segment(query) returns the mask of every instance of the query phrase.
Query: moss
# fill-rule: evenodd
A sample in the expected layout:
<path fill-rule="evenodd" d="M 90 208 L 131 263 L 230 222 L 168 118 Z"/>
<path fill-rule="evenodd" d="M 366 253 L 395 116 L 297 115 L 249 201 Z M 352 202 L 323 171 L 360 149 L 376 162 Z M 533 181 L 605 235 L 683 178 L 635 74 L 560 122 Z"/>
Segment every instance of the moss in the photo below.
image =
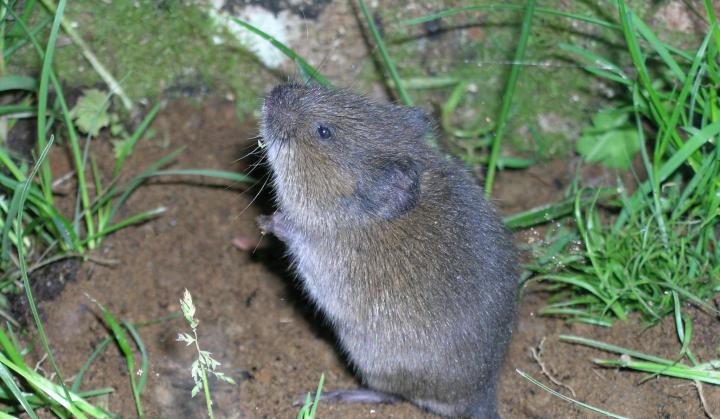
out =
<path fill-rule="evenodd" d="M 157 1 L 123 1 L 101 2 L 93 0 L 77 0 L 70 3 L 67 13 L 68 18 L 78 23 L 78 30 L 101 61 L 121 83 L 129 96 L 135 101 L 145 98 L 154 99 L 163 94 L 196 96 L 207 91 L 232 93 L 242 115 L 255 107 L 262 80 L 255 75 L 262 72 L 254 57 L 235 44 L 230 37 L 221 32 L 202 9 L 187 2 Z M 74 46 L 66 46 L 57 50 L 56 65 L 63 80 L 70 85 L 90 85 L 103 83 Z M 222 44 L 216 44 L 213 39 L 223 39 Z"/>

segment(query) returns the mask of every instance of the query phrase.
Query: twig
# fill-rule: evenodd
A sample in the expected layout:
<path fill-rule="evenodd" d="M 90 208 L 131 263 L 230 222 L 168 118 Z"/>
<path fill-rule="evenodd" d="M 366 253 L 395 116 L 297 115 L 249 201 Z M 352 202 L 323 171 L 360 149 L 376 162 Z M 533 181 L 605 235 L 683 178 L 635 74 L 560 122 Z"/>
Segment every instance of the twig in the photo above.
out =
<path fill-rule="evenodd" d="M 701 404 L 706 415 L 709 419 L 718 419 L 718 417 L 709 411 L 706 400 L 704 396 L 703 388 L 701 382 L 697 380 L 693 380 L 698 393 L 701 403 Z"/>
<path fill-rule="evenodd" d="M 569 390 L 574 398 L 577 397 L 574 389 L 570 386 L 563 383 L 557 379 L 550 373 L 541 359 L 543 350 L 543 346 L 546 338 L 544 336 L 540 342 L 537 349 L 535 348 L 530 348 L 532 355 L 534 359 L 540 367 L 543 374 L 552 382 L 557 385 L 565 388 Z"/>

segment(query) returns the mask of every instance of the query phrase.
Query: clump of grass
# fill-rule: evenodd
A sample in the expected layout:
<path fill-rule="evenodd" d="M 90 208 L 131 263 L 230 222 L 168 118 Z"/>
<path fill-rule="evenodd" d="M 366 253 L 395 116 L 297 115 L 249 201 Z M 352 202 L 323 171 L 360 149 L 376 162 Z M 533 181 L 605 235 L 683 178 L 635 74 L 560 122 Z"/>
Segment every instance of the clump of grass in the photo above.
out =
<path fill-rule="evenodd" d="M 54 132 L 66 138 L 74 166 L 72 176 L 76 179 L 78 199 L 73 216 L 66 216 L 57 208 L 53 188 L 58 179 L 54 178 L 49 161 L 43 161 L 39 169 L 40 175 L 38 179 L 31 178 L 27 203 L 23 210 L 22 218 L 24 226 L 21 236 L 10 236 L 10 224 L 6 223 L 2 226 L 2 246 L 0 250 L 0 267 L 6 280 L 19 277 L 17 266 L 17 241 L 34 239 L 26 243 L 60 252 L 80 255 L 98 246 L 101 240 L 113 231 L 154 217 L 163 212 L 164 208 L 157 208 L 134 215 L 117 223 L 114 219 L 119 206 L 123 204 L 139 183 L 131 181 L 128 185 L 117 185 L 124 161 L 133 147 L 127 147 L 117 154 L 116 168 L 108 184 L 103 181 L 89 147 L 92 136 L 88 136 L 82 145 L 71 111 L 65 101 L 61 86 L 51 64 L 65 2 L 60 2 L 57 7 L 47 47 L 43 50 L 27 22 L 33 17 L 17 13 L 5 2 L 3 6 L 5 12 L 14 19 L 13 32 L 23 34 L 23 38 L 10 38 L 5 44 L 13 54 L 19 50 L 9 40 L 29 42 L 43 60 L 43 67 L 39 79 L 18 75 L 1 77 L 0 92 L 22 91 L 17 104 L 4 107 L 5 114 L 10 116 L 9 123 L 11 127 L 19 118 L 36 117 L 38 136 L 38 150 L 43 150 L 47 143 L 46 136 L 48 132 Z M 0 175 L 0 185 L 4 191 L 14 192 L 29 176 L 29 166 L 3 144 L 0 148 L 0 161 L 5 169 Z M 126 141 L 132 145 L 138 141 L 159 110 L 156 105 Z M 6 219 L 11 219 L 19 209 L 9 203 L 0 207 Z M 54 106 L 47 108 L 50 89 L 55 90 L 56 98 Z M 25 4 L 26 9 L 31 7 L 32 1 Z M 103 106 L 109 105 L 109 95 Z M 59 121 L 63 122 L 64 130 L 63 134 Z M 12 59 L 12 54 L 8 54 L 5 59 Z M 17 269 L 10 268 L 13 261 Z"/>
<path fill-rule="evenodd" d="M 177 340 L 185 343 L 187 346 L 194 345 L 199 357 L 194 361 L 191 368 L 191 372 L 194 382 L 194 386 L 191 392 L 191 397 L 195 397 L 201 389 L 203 390 L 209 417 L 213 418 L 212 400 L 208 383 L 208 375 L 212 375 L 219 380 L 234 385 L 235 381 L 221 372 L 217 371 L 217 367 L 221 364 L 213 358 L 211 353 L 200 348 L 197 332 L 199 322 L 195 316 L 196 309 L 193 303 L 191 295 L 187 289 L 186 289 L 180 302 L 182 312 L 184 317 L 191 329 L 192 334 L 184 333 L 179 334 Z"/>
<path fill-rule="evenodd" d="M 0 94 L 14 98 L 14 103 L 0 106 L 3 122 L 0 126 L 0 285 L 0 292 L 7 293 L 22 289 L 26 294 L 43 349 L 56 375 L 56 383 L 46 379 L 26 365 L 22 357 L 28 352 L 18 344 L 9 325 L 0 329 L 2 335 L 10 334 L 13 339 L 0 339 L 0 378 L 9 392 L 0 392 L 4 412 L 23 412 L 32 418 L 37 417 L 34 409 L 45 408 L 58 417 L 110 417 L 109 413 L 90 404 L 84 398 L 108 393 L 104 389 L 87 392 L 79 392 L 81 377 L 98 352 L 94 353 L 71 388 L 66 387 L 54 358 L 34 301 L 29 275 L 32 270 L 66 257 L 86 257 L 88 251 L 98 247 L 103 239 L 114 231 L 145 221 L 162 213 L 164 209 L 160 207 L 139 213 L 118 221 L 116 217 L 119 209 L 144 181 L 153 176 L 182 175 L 196 175 L 217 177 L 237 182 L 250 181 L 249 177 L 227 172 L 198 169 L 159 170 L 175 158 L 181 150 L 177 150 L 150 165 L 144 172 L 124 184 L 119 184 L 124 164 L 160 109 L 159 104 L 152 108 L 134 131 L 116 142 L 114 168 L 108 180 L 100 171 L 93 155 L 91 144 L 111 102 L 112 96 L 95 95 L 95 109 L 84 108 L 82 122 L 88 134 L 82 143 L 78 130 L 78 110 L 70 110 L 52 65 L 56 40 L 60 31 L 66 0 L 44 3 L 50 10 L 50 18 L 38 17 L 33 12 L 42 10 L 42 5 L 34 0 L 22 2 L 0 0 Z M 140 396 L 147 374 L 147 357 L 137 331 L 130 323 L 116 321 L 108 311 L 101 307 L 104 316 L 126 360 L 130 374 L 132 391 L 138 416 L 143 416 Z M 33 164 L 15 153 L 5 145 L 9 130 L 22 118 L 36 118 L 38 135 Z M 6 74 L 6 64 L 24 47 L 33 47 L 42 63 L 38 78 L 17 74 Z M 54 176 L 47 158 L 57 138 L 63 140 L 70 153 L 73 171 L 59 179 Z M 56 181 L 75 180 L 74 209 L 69 216 L 59 208 L 54 189 Z M 136 380 L 135 362 L 126 332 L 130 334 L 142 357 L 140 378 Z M 38 41 L 37 34 L 50 26 L 47 45 L 43 48 Z"/>
<path fill-rule="evenodd" d="M 720 290 L 720 248 L 718 244 L 718 209 L 720 205 L 720 150 L 717 146 L 717 138 L 720 133 L 720 113 L 716 87 L 720 77 L 717 61 L 720 33 L 709 1 L 707 5 L 710 28 L 704 40 L 695 51 L 685 52 L 674 49 L 661 41 L 619 0 L 618 7 L 622 31 L 637 74 L 634 78 L 603 57 L 596 57 L 588 51 L 580 51 L 579 58 L 608 63 L 605 79 L 623 84 L 627 91 L 637 131 L 646 178 L 631 195 L 619 184 L 618 213 L 610 218 L 596 205 L 582 207 L 579 189 L 572 214 L 578 230 L 561 234 L 568 245 L 543 258 L 529 267 L 539 275 L 535 279 L 546 282 L 554 295 L 544 313 L 564 315 L 593 324 L 609 325 L 616 319 L 624 319 L 635 310 L 654 322 L 674 312 L 675 301 L 688 302 L 709 310 L 715 310 L 705 302 Z M 651 60 L 654 65 L 651 72 L 648 64 Z"/>

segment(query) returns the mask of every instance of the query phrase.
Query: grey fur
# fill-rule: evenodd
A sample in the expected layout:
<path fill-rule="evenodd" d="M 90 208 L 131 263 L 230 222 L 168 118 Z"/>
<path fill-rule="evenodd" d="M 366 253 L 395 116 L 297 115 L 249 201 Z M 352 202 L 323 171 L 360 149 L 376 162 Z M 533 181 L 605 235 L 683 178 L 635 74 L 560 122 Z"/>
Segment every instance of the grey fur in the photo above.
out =
<path fill-rule="evenodd" d="M 365 386 L 374 390 L 398 395 L 440 415 L 481 418 L 496 417 L 495 394 L 500 367 L 511 336 L 518 289 L 515 250 L 510 236 L 475 182 L 462 166 L 425 144 L 424 137 L 435 130 L 430 119 L 417 109 L 381 103 L 346 90 L 330 91 L 320 87 L 290 84 L 277 87 L 265 98 L 261 130 L 273 176 L 279 213 L 259 220 L 262 229 L 273 232 L 286 243 L 306 291 L 334 328 L 342 347 Z"/>

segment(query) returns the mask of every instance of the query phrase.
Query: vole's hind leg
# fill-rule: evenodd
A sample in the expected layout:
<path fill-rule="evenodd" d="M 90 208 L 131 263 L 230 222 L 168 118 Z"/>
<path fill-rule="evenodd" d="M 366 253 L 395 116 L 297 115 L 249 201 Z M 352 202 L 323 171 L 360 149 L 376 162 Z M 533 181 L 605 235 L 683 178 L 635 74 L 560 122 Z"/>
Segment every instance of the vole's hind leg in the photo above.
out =
<path fill-rule="evenodd" d="M 328 404 L 341 403 L 357 403 L 380 404 L 392 404 L 405 401 L 398 396 L 391 394 L 369 389 L 347 389 L 343 390 L 322 391 L 319 402 Z M 301 397 L 294 403 L 299 406 L 305 402 L 306 396 Z"/>

